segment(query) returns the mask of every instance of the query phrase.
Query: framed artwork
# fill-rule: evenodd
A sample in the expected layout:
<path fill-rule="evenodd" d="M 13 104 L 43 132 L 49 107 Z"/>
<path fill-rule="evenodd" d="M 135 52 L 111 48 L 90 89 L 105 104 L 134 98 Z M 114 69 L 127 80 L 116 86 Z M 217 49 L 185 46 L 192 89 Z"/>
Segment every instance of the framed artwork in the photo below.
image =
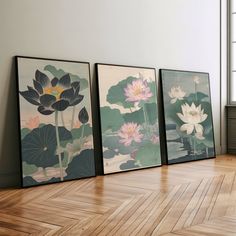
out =
<path fill-rule="evenodd" d="M 157 86 L 155 72 L 154 68 L 137 67 L 120 65 L 96 64 L 98 83 L 100 110 L 101 138 L 103 153 L 102 159 L 103 165 L 103 173 L 105 174 L 149 167 L 160 166 L 161 162 L 159 135 L 158 115 L 157 104 Z"/>
<path fill-rule="evenodd" d="M 162 69 L 160 71 L 160 79 L 162 91 L 163 105 L 165 129 L 167 157 L 167 163 L 170 164 L 215 157 L 215 151 L 214 136 L 210 90 L 209 73 L 170 70 Z"/>
<path fill-rule="evenodd" d="M 16 60 L 18 83 L 17 89 L 19 104 L 20 138 L 21 159 L 22 169 L 22 186 L 26 187 L 87 177 L 95 175 L 93 133 L 91 111 L 90 86 L 90 68 L 89 63 L 85 62 L 68 61 L 49 59 L 17 56 Z"/>

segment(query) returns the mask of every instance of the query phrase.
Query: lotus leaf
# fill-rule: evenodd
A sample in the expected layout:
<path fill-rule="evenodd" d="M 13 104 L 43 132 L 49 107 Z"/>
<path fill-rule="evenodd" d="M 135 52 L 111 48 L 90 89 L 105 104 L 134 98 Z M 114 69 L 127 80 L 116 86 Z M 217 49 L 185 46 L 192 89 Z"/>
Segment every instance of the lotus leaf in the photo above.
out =
<path fill-rule="evenodd" d="M 44 168 L 52 166 L 58 163 L 58 158 L 56 154 L 57 145 L 56 138 L 56 130 L 54 125 L 48 124 L 50 125 L 46 125 L 41 128 L 37 128 L 33 130 L 28 134 L 25 137 L 22 141 L 22 159 L 28 164 L 33 164 L 38 167 L 42 167 Z M 72 135 L 71 134 L 68 130 L 63 127 L 59 127 L 58 132 L 59 130 L 59 136 L 61 141 L 71 140 L 72 139 Z"/>

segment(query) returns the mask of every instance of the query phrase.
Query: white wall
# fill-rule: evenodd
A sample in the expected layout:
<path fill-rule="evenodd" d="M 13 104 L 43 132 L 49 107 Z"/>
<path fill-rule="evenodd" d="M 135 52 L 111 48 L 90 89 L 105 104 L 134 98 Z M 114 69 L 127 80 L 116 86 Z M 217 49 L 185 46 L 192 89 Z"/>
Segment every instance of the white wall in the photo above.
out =
<path fill-rule="evenodd" d="M 13 67 L 12 56 L 21 55 L 85 61 L 90 61 L 92 66 L 92 74 L 94 73 L 93 66 L 94 62 L 112 63 L 155 67 L 200 71 L 210 72 L 216 145 L 218 153 L 220 152 L 220 49 L 220 2 L 215 0 L 118 0 L 43 0 L 39 1 L 25 0 L 0 0 L 0 106 L 1 110 L 0 123 L 0 186 L 16 184 L 19 173 L 19 161 L 17 131 L 17 118 L 15 84 L 15 71 Z"/>
<path fill-rule="evenodd" d="M 228 37 L 227 33 L 228 33 L 227 15 L 227 11 L 228 3 L 230 1 L 221 0 L 221 152 L 226 154 L 227 150 L 227 123 L 226 125 L 227 120 L 226 109 L 225 105 L 226 106 L 228 102 L 228 95 L 227 91 L 228 81 L 227 79 L 228 75 L 228 55 L 227 51 L 228 43 Z"/>

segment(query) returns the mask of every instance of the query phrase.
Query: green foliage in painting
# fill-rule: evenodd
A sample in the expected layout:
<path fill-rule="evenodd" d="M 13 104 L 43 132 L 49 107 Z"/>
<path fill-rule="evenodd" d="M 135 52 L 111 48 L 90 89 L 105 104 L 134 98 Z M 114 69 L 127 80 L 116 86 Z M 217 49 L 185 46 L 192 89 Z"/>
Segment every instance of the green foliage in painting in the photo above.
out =
<path fill-rule="evenodd" d="M 204 99 L 209 97 L 209 96 L 201 92 L 195 92 L 197 93 L 193 93 L 189 94 L 190 95 L 186 98 L 186 102 L 190 103 L 190 105 L 193 101 L 194 102 L 197 104 L 201 104 L 201 103 Z"/>
<path fill-rule="evenodd" d="M 51 65 L 46 65 L 48 66 L 45 66 L 44 70 L 49 72 L 55 77 L 59 79 L 65 75 L 68 74 L 68 72 L 65 72 L 65 71 L 61 69 L 57 69 L 56 67 Z M 69 74 L 72 82 L 78 82 L 79 80 L 80 84 L 80 89 L 81 91 L 87 88 L 88 88 L 88 81 L 85 79 L 81 78 L 77 75 L 69 73 Z"/>
<path fill-rule="evenodd" d="M 157 121 L 157 104 L 153 103 L 146 103 L 148 104 L 143 104 L 143 107 L 138 110 L 128 113 L 123 114 L 123 119 L 124 117 L 125 122 L 134 122 L 138 124 L 142 124 L 145 122 L 144 109 L 147 114 L 147 123 L 151 124 L 155 124 Z"/>
<path fill-rule="evenodd" d="M 121 143 L 119 137 L 115 136 L 104 135 L 103 138 L 103 147 L 110 149 L 108 150 L 113 150 L 115 153 L 124 155 L 132 153 L 136 148 L 135 146 L 126 146 Z"/>
<path fill-rule="evenodd" d="M 27 135 L 25 137 L 22 141 L 22 147 L 23 161 L 27 163 L 28 164 L 33 164 L 38 167 L 42 167 L 44 168 L 52 166 L 58 163 L 58 158 L 56 154 L 57 143 L 56 140 L 56 131 L 55 126 L 51 125 L 46 125 L 41 128 L 37 128 L 33 130 Z M 68 143 L 72 138 L 71 133 L 63 127 L 59 127 L 59 134 L 60 140 L 64 141 L 68 140 Z"/>
<path fill-rule="evenodd" d="M 23 170 L 23 174 L 27 176 L 28 175 L 30 175 L 34 173 L 38 170 L 38 167 L 36 165 L 32 164 L 28 164 L 25 162 L 23 162 L 22 165 Z"/>
<path fill-rule="evenodd" d="M 91 176 L 95 175 L 94 156 L 93 150 L 91 149 L 86 149 L 88 150 L 83 150 L 79 155 L 75 156 L 71 162 L 66 170 L 67 175 L 65 179 L 72 179 L 81 178 L 85 176 Z"/>
<path fill-rule="evenodd" d="M 87 124 L 83 125 L 81 127 L 72 129 L 71 132 L 73 139 L 79 139 L 81 137 L 87 137 L 91 135 L 92 135 L 92 126 L 91 128 L 90 124 Z"/>
<path fill-rule="evenodd" d="M 134 122 L 138 124 L 143 124 L 145 120 L 144 117 L 144 115 L 143 108 L 140 108 L 139 110 L 132 112 L 123 114 L 124 120 L 126 122 Z"/>
<path fill-rule="evenodd" d="M 160 151 L 160 147 L 156 145 L 151 143 L 147 143 L 147 144 L 141 147 L 140 148 L 137 152 L 136 154 L 135 161 L 143 166 L 151 166 L 158 163 L 159 164 L 161 164 Z"/>
<path fill-rule="evenodd" d="M 138 79 L 135 77 L 130 76 L 124 80 L 120 81 L 117 85 L 112 86 L 109 90 L 107 96 L 107 101 L 111 104 L 116 104 L 121 106 L 125 108 L 130 108 L 134 107 L 134 103 L 125 101 L 127 100 L 125 96 L 121 96 L 124 94 L 124 90 L 127 86 L 127 84 L 131 84 L 132 82 L 133 81 Z"/>
<path fill-rule="evenodd" d="M 22 128 L 21 131 L 21 139 L 25 139 L 24 138 L 28 133 L 30 133 L 31 130 L 27 128 Z"/>
<path fill-rule="evenodd" d="M 106 106 L 107 107 L 102 107 L 100 110 L 100 112 L 102 120 L 102 132 L 104 132 L 108 130 L 115 131 L 119 129 L 124 122 L 124 120 L 121 114 L 119 109 L 111 109 L 110 107 Z"/>

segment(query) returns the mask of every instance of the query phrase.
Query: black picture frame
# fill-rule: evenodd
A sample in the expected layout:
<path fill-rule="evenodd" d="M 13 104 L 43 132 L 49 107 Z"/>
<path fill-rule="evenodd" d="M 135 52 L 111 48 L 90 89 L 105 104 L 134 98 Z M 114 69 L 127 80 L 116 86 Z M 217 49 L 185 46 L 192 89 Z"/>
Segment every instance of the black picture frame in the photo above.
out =
<path fill-rule="evenodd" d="M 129 147 L 136 144 L 134 140 L 130 141 L 128 138 L 121 141 L 122 134 L 120 132 L 122 128 L 128 120 L 128 116 L 133 114 L 132 107 L 130 111 L 127 111 L 127 103 L 123 97 L 121 102 L 118 101 L 120 95 L 124 96 L 124 88 L 131 85 L 139 77 L 134 77 L 134 73 L 138 76 L 140 72 L 147 70 L 153 77 L 149 79 L 155 92 L 151 98 L 156 101 L 150 104 L 153 108 L 152 112 L 149 108 L 149 113 L 153 113 L 156 120 L 152 122 L 159 127 L 159 123 L 157 99 L 157 81 L 155 68 L 114 64 L 96 63 L 95 66 L 97 82 L 97 97 L 99 105 L 99 117 L 101 141 L 100 145 L 102 150 L 101 151 L 100 166 L 102 170 L 98 171 L 102 174 L 109 174 L 127 171 L 130 171 L 154 167 L 161 166 L 161 159 L 159 137 L 159 130 L 152 133 L 158 133 L 158 140 L 156 140 L 158 147 L 156 153 L 156 163 L 149 166 L 139 166 L 135 165 L 137 156 L 141 154 L 134 153 L 131 160 L 131 155 L 125 147 L 123 147 L 124 143 Z M 117 160 L 111 169 L 107 169 L 115 158 L 119 159 Z M 107 136 L 110 131 L 115 135 L 112 138 Z M 133 124 L 133 127 L 140 128 L 137 124 L 141 124 L 141 122 Z M 124 161 L 118 161 L 121 156 L 125 156 Z M 140 111 L 142 109 L 136 108 L 136 116 Z M 150 145 L 149 153 L 152 153 L 153 146 Z M 143 138 L 145 136 L 140 135 L 139 131 L 136 135 Z M 103 121 L 109 116 L 110 125 L 108 121 Z M 138 137 L 136 141 L 141 142 Z M 126 120 L 122 118 L 126 116 Z M 112 99 L 116 99 L 113 102 Z"/>
<path fill-rule="evenodd" d="M 90 66 L 89 62 L 22 56 L 15 56 L 17 78 L 17 89 L 19 134 L 20 146 L 21 170 L 21 187 L 28 187 L 61 182 L 77 179 L 95 176 L 95 160 L 92 118 L 91 101 L 91 85 Z M 54 115 L 54 125 L 52 121 Z"/>
<path fill-rule="evenodd" d="M 163 127 L 162 131 L 164 155 L 162 160 L 163 164 L 174 164 L 213 158 L 216 157 L 213 120 L 211 99 L 210 82 L 209 73 L 203 72 L 190 71 L 167 69 L 160 69 L 159 71 L 161 99 L 160 112 L 162 115 Z"/>

